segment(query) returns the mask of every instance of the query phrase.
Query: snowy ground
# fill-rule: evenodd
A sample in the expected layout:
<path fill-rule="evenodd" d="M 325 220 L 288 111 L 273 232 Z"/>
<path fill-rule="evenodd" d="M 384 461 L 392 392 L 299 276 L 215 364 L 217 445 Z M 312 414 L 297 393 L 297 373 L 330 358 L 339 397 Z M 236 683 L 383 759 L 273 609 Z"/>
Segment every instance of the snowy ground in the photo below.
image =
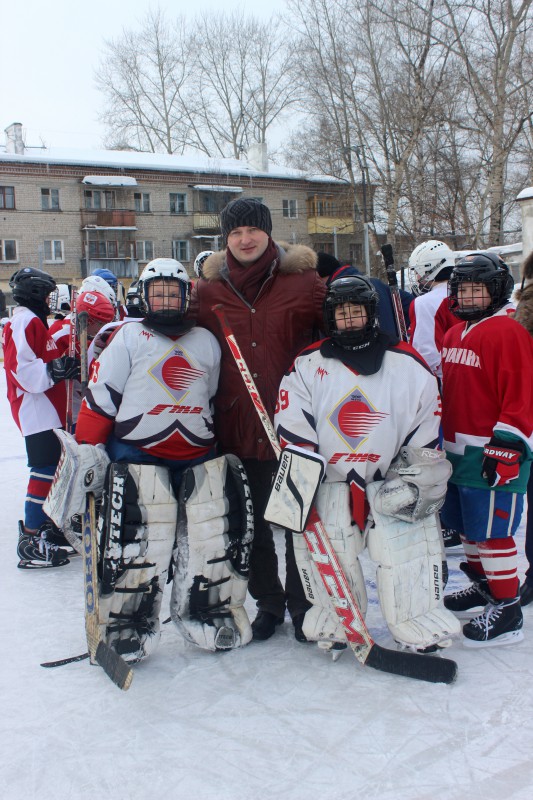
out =
<path fill-rule="evenodd" d="M 524 800 L 531 797 L 533 781 L 532 747 L 533 607 L 525 609 L 526 640 L 519 645 L 473 651 L 456 644 L 446 652 L 459 663 L 459 679 L 454 686 L 426 684 L 361 667 L 348 651 L 335 664 L 313 645 L 297 644 L 288 621 L 269 642 L 251 644 L 241 651 L 215 655 L 202 652 L 183 642 L 173 624 L 165 625 L 160 647 L 153 657 L 137 667 L 130 691 L 120 692 L 99 668 L 83 662 L 51 670 L 40 668 L 40 662 L 85 651 L 81 558 L 58 570 L 36 572 L 16 569 L 17 518 L 21 517 L 27 476 L 23 442 L 11 418 L 5 395 L 5 376 L 0 370 L 0 498 L 5 530 L 0 542 L 2 630 L 0 799 L 5 800 L 144 800 L 165 796 L 174 800 L 418 800 Z M 369 580 L 370 607 L 368 621 L 377 641 L 392 646 L 375 601 L 375 589 Z M 462 584 L 458 553 L 450 557 L 451 585 Z M 523 576 L 523 528 L 518 541 Z M 365 573 L 372 578 L 371 563 L 365 562 Z"/>

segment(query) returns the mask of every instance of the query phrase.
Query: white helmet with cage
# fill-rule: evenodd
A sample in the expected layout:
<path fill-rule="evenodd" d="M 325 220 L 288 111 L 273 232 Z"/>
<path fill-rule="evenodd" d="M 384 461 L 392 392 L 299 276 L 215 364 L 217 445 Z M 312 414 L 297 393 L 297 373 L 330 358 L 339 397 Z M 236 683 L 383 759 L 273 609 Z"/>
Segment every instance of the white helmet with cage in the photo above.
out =
<path fill-rule="evenodd" d="M 409 268 L 411 289 L 414 294 L 422 294 L 430 291 L 432 282 L 436 280 L 448 280 L 455 263 L 454 253 L 444 242 L 437 240 L 429 240 L 418 245 L 413 251 L 409 259 Z"/>
<path fill-rule="evenodd" d="M 203 277 L 203 265 L 207 258 L 215 252 L 211 250 L 207 250 L 199 253 L 196 257 L 194 263 L 194 271 L 197 277 L 199 278 Z"/>
<path fill-rule="evenodd" d="M 85 291 L 96 292 L 103 295 L 115 306 L 117 305 L 117 299 L 114 291 L 106 280 L 102 277 L 97 275 L 91 274 L 82 281 L 80 288 L 80 294 Z"/>
<path fill-rule="evenodd" d="M 56 289 L 51 294 L 49 298 L 49 305 L 50 311 L 54 313 L 61 312 L 67 314 L 71 309 L 71 300 L 69 286 L 66 284 L 57 284 Z"/>
<path fill-rule="evenodd" d="M 159 325 L 170 331 L 170 327 L 180 324 L 188 310 L 190 298 L 190 281 L 186 268 L 177 260 L 169 258 L 157 258 L 148 263 L 139 277 L 138 288 L 142 302 L 143 309 L 146 313 L 145 321 L 148 326 Z M 159 281 L 162 294 L 158 299 L 157 308 L 149 290 L 150 284 L 155 281 Z M 180 300 L 179 305 L 172 299 L 168 290 L 176 283 L 180 291 Z"/>

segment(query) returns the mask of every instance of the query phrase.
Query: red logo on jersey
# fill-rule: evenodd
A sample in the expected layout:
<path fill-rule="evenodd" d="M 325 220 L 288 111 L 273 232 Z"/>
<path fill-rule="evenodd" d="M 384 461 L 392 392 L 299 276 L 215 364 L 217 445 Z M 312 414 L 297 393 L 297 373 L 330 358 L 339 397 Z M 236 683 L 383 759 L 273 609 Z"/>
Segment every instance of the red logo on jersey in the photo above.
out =
<path fill-rule="evenodd" d="M 198 378 L 205 373 L 201 370 L 195 369 L 187 362 L 185 358 L 179 356 L 175 356 L 167 360 L 164 364 L 162 370 L 162 376 L 163 380 L 170 388 L 178 390 L 185 390 Z"/>
<path fill-rule="evenodd" d="M 320 367 L 318 367 L 315 373 L 315 377 L 317 377 L 322 378 L 330 374 L 324 368 Z"/>
<path fill-rule="evenodd" d="M 356 390 L 341 401 L 329 416 L 329 420 L 339 435 L 352 450 L 357 450 L 362 443 L 382 421 L 390 415 L 378 411 L 374 408 L 360 390 Z"/>

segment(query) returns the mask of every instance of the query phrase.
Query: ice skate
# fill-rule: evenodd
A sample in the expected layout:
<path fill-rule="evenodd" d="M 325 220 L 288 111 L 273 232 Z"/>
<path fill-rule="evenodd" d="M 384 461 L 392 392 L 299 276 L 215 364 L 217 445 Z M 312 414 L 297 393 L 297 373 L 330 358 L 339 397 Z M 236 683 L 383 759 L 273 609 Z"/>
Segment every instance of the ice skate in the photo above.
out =
<path fill-rule="evenodd" d="M 522 629 L 523 619 L 519 596 L 494 602 L 488 604 L 483 613 L 473 619 L 463 626 L 464 645 L 468 647 L 480 647 L 515 644 L 523 640 L 524 636 Z"/>

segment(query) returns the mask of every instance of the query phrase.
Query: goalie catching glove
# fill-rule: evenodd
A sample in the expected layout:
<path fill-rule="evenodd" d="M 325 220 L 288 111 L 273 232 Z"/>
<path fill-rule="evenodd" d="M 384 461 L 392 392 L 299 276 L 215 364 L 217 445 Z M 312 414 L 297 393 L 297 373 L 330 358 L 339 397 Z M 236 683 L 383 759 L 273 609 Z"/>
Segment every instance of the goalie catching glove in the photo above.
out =
<path fill-rule="evenodd" d="M 78 552 L 82 553 L 82 540 L 81 525 L 77 531 L 72 528 L 72 518 L 78 515 L 83 516 L 86 505 L 86 496 L 90 491 L 98 500 L 102 495 L 107 468 L 110 461 L 103 444 L 98 445 L 78 444 L 72 435 L 61 429 L 53 430 L 61 443 L 61 454 L 48 495 L 43 506 L 44 511 L 64 533 L 68 541 Z"/>
<path fill-rule="evenodd" d="M 484 457 L 482 465 L 482 477 L 487 480 L 488 485 L 492 488 L 503 486 L 518 478 L 520 470 L 520 461 L 524 451 L 523 443 L 518 441 L 511 442 L 500 440 L 496 437 L 492 437 L 489 443 L 485 444 L 483 453 Z"/>
<path fill-rule="evenodd" d="M 396 460 L 391 464 L 384 481 L 374 500 L 374 506 L 382 514 L 409 522 L 415 522 L 437 512 L 444 503 L 448 480 L 452 472 L 452 467 L 444 452 L 428 448 L 403 446 Z"/>

